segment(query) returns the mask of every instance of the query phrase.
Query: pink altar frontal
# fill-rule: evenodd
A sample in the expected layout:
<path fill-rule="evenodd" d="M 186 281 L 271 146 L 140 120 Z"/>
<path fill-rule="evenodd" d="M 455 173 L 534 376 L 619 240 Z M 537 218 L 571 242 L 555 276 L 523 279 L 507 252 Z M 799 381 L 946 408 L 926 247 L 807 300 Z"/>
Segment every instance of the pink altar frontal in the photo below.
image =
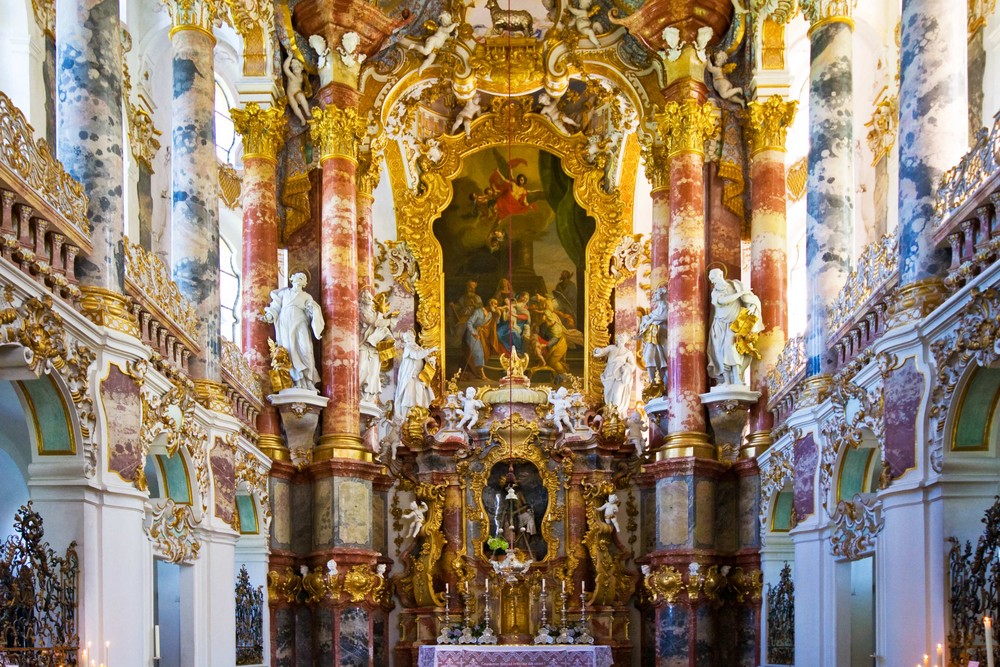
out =
<path fill-rule="evenodd" d="M 491 646 L 443 645 L 420 645 L 418 667 L 612 667 L 613 663 L 610 646 L 569 645 L 549 646 L 511 645 Z"/>

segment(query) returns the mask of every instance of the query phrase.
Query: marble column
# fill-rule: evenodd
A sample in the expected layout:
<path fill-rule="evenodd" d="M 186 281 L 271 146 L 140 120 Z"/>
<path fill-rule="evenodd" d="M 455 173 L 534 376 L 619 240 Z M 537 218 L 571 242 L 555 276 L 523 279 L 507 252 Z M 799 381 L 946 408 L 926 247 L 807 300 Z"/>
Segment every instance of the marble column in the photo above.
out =
<path fill-rule="evenodd" d="M 708 299 L 704 194 L 704 142 L 717 131 L 717 122 L 712 105 L 688 98 L 681 102 L 669 102 L 657 118 L 661 134 L 669 140 L 670 208 L 667 323 L 668 329 L 668 373 L 665 400 L 667 409 L 664 445 L 658 456 L 671 457 L 702 456 L 714 459 L 714 449 L 707 436 L 705 412 L 699 396 L 708 390 L 706 343 L 707 339 Z"/>
<path fill-rule="evenodd" d="M 76 273 L 82 285 L 102 295 L 106 292 L 121 294 L 124 289 L 124 197 L 125 181 L 123 153 L 122 49 L 118 0 L 57 0 L 55 27 L 57 49 L 56 93 L 56 155 L 68 173 L 82 184 L 88 198 L 87 219 L 90 224 L 93 251 L 76 259 Z"/>
<path fill-rule="evenodd" d="M 330 103 L 324 108 L 315 110 L 309 124 L 314 143 L 320 148 L 322 171 L 322 213 L 320 246 L 322 267 L 321 302 L 326 322 L 321 351 L 323 394 L 331 400 L 323 413 L 321 438 L 314 459 L 342 458 L 371 461 L 371 453 L 366 451 L 360 437 L 360 403 L 358 333 L 358 273 L 356 203 L 356 180 L 358 139 L 364 132 L 364 122 L 355 109 Z"/>
<path fill-rule="evenodd" d="M 809 96 L 810 145 L 808 156 L 807 195 L 807 288 L 806 377 L 827 374 L 833 364 L 834 356 L 827 346 L 828 307 L 840 292 L 850 271 L 853 243 L 854 211 L 853 63 L 851 3 L 838 0 L 806 0 L 802 5 L 804 15 L 810 23 L 811 62 Z"/>
<path fill-rule="evenodd" d="M 944 0 L 904 0 L 902 9 L 901 74 L 899 100 L 899 282 L 902 300 L 916 296 L 914 303 L 922 317 L 942 299 L 941 281 L 948 267 L 949 254 L 947 248 L 937 249 L 932 239 L 935 193 L 943 172 L 955 165 L 965 152 L 968 133 L 967 104 L 967 71 L 964 64 L 967 34 L 966 15 Z"/>
<path fill-rule="evenodd" d="M 283 144 L 286 119 L 283 108 L 274 106 L 264 109 L 252 101 L 243 109 L 232 109 L 231 114 L 236 129 L 244 140 L 244 171 L 241 202 L 243 211 L 242 286 L 242 344 L 244 353 L 252 369 L 268 387 L 269 357 L 268 339 L 273 335 L 271 325 L 260 321 L 258 316 L 269 303 L 271 291 L 278 288 L 277 253 L 278 248 L 277 181 L 277 155 Z M 257 428 L 260 435 L 259 447 L 273 458 L 287 456 L 287 448 L 282 440 L 277 410 L 268 403 L 257 419 Z"/>
<path fill-rule="evenodd" d="M 380 178 L 381 157 L 368 153 L 362 156 L 357 175 L 357 244 L 358 280 L 359 292 L 366 289 L 374 290 L 374 247 L 373 214 L 372 209 L 374 201 L 373 191 L 378 185 Z"/>
<path fill-rule="evenodd" d="M 754 100 L 748 106 L 748 120 L 747 127 L 750 146 L 750 166 L 751 286 L 761 301 L 761 315 L 765 329 L 759 334 L 758 347 L 761 358 L 751 360 L 751 387 L 761 393 L 758 403 L 752 407 L 749 434 L 742 454 L 754 456 L 770 446 L 770 430 L 773 424 L 773 416 L 767 408 L 768 395 L 765 380 L 766 371 L 774 365 L 787 340 L 788 313 L 787 302 L 787 262 L 785 144 L 787 129 L 793 122 L 797 103 L 785 101 L 777 94 L 764 101 Z"/>
<path fill-rule="evenodd" d="M 657 288 L 666 286 L 668 281 L 670 211 L 670 197 L 669 164 L 667 156 L 667 147 L 663 145 L 654 145 L 645 153 L 646 173 L 652 187 L 651 192 L 652 205 L 651 254 L 651 278 L 650 287 L 651 295 Z"/>
<path fill-rule="evenodd" d="M 216 5 L 206 0 L 167 0 L 166 5 L 173 23 L 170 33 L 172 52 L 171 203 L 171 260 L 172 276 L 182 295 L 195 305 L 199 321 L 199 351 L 190 364 L 192 374 L 207 389 L 218 389 L 221 376 L 220 352 L 219 238 L 217 164 L 214 117 L 214 53 L 215 39 L 211 31 Z"/>

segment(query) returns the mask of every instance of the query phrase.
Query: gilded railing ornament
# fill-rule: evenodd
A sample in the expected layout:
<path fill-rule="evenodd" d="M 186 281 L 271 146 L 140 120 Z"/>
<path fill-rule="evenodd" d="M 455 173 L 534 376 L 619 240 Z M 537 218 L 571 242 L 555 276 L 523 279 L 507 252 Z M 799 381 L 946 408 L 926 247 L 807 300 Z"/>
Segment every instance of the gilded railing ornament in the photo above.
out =
<path fill-rule="evenodd" d="M 220 337 L 221 347 L 221 363 L 223 368 L 235 382 L 236 382 L 251 396 L 262 403 L 264 399 L 264 393 L 260 378 L 254 372 L 238 346 L 233 342 L 224 337 Z"/>
<path fill-rule="evenodd" d="M 319 148 L 320 160 L 341 157 L 357 161 L 360 138 L 366 131 L 366 124 L 355 108 L 344 108 L 331 104 L 326 107 L 314 109 L 308 122 L 312 139 Z"/>
<path fill-rule="evenodd" d="M 777 359 L 774 366 L 768 373 L 765 380 L 770 398 L 776 397 L 780 392 L 789 387 L 797 380 L 799 375 L 804 373 L 806 359 L 805 352 L 804 336 L 797 336 L 789 339 Z"/>
<path fill-rule="evenodd" d="M 87 199 L 82 186 L 67 173 L 55 158 L 46 141 L 42 139 L 35 140 L 34 131 L 23 114 L 4 93 L 0 91 L 0 179 L 6 180 L 12 185 L 19 185 L 34 192 L 38 200 L 46 203 L 63 218 L 62 225 L 73 238 L 74 242 L 87 252 L 91 246 L 91 235 L 87 218 Z"/>
<path fill-rule="evenodd" d="M 719 122 L 715 107 L 709 103 L 700 103 L 691 97 L 681 102 L 668 102 L 661 113 L 656 114 L 655 118 L 661 135 L 667 144 L 669 159 L 686 152 L 705 156 L 705 142 L 717 136 L 719 131 Z"/>
<path fill-rule="evenodd" d="M 276 106 L 261 108 L 257 102 L 250 102 L 243 108 L 233 108 L 230 113 L 236 130 L 243 138 L 244 144 L 244 160 L 251 158 L 262 158 L 274 161 L 284 142 L 284 135 L 287 124 L 287 118 L 282 107 Z"/>
<path fill-rule="evenodd" d="M 863 313 L 862 310 L 876 294 L 883 293 L 888 285 L 898 274 L 899 257 L 898 248 L 898 228 L 866 246 L 858 257 L 855 268 L 848 277 L 843 287 L 828 309 L 828 330 L 831 336 L 836 335 L 844 326 Z"/>
<path fill-rule="evenodd" d="M 956 166 L 944 173 L 940 186 L 937 191 L 935 202 L 935 227 L 940 228 L 952 213 L 973 199 L 986 182 L 1000 170 L 1000 119 L 997 119 L 989 132 L 984 128 L 977 132 L 975 144 L 960 160 Z"/>
<path fill-rule="evenodd" d="M 152 543 L 158 555 L 169 562 L 177 564 L 194 562 L 199 556 L 201 545 L 195 534 L 195 529 L 202 521 L 195 517 L 192 505 L 176 504 L 171 498 L 165 498 L 160 505 L 147 509 L 143 527 L 145 533 Z"/>
<path fill-rule="evenodd" d="M 764 101 L 752 100 L 747 107 L 747 127 L 750 145 L 750 153 L 751 157 L 763 151 L 785 151 L 785 147 L 787 132 L 794 120 L 797 108 L 797 101 L 785 101 L 780 95 L 773 95 Z"/>
<path fill-rule="evenodd" d="M 125 239 L 125 252 L 126 277 L 168 320 L 194 341 L 198 341 L 198 318 L 195 308 L 180 292 L 172 278 L 169 270 L 161 260 L 138 244 Z"/>

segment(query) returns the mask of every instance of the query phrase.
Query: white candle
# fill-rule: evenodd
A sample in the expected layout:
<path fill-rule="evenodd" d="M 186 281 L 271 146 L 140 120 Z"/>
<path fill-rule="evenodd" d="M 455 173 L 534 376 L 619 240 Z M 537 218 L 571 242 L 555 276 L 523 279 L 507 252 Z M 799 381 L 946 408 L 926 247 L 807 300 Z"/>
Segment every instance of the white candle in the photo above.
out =
<path fill-rule="evenodd" d="M 469 582 L 467 581 L 465 581 L 465 593 L 468 594 L 469 592 Z"/>
<path fill-rule="evenodd" d="M 104 663 L 105 667 L 110 667 L 110 662 L 109 658 L 110 652 L 110 642 L 106 640 L 105 649 L 105 659 Z"/>
<path fill-rule="evenodd" d="M 565 580 L 562 580 L 562 593 L 565 593 L 566 585 Z"/>
<path fill-rule="evenodd" d="M 160 627 L 158 624 L 154 626 L 154 659 L 160 660 Z"/>
<path fill-rule="evenodd" d="M 545 579 L 542 579 L 541 584 L 541 591 L 544 593 L 546 589 L 546 583 Z"/>
<path fill-rule="evenodd" d="M 985 616 L 983 621 L 985 630 L 986 651 L 987 661 L 987 667 L 995 667 L 994 663 L 993 648 L 992 625 L 992 620 L 989 616 Z"/>
<path fill-rule="evenodd" d="M 488 577 L 485 581 L 485 591 L 488 595 L 490 587 L 489 581 Z"/>
<path fill-rule="evenodd" d="M 451 594 L 450 593 L 450 585 L 447 583 L 446 582 L 445 593 L 447 595 Z"/>
<path fill-rule="evenodd" d="M 583 581 L 581 581 L 581 594 L 585 594 L 586 592 L 585 582 Z"/>

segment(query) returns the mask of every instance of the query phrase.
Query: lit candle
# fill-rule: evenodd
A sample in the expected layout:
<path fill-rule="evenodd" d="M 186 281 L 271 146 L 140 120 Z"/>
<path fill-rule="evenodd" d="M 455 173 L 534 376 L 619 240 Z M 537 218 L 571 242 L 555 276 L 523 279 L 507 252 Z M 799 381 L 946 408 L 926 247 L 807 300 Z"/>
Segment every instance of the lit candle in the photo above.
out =
<path fill-rule="evenodd" d="M 581 594 L 585 594 L 586 592 L 585 582 L 583 581 L 581 581 Z"/>
<path fill-rule="evenodd" d="M 485 591 L 488 595 L 490 588 L 489 579 L 487 578 L 485 581 Z"/>
<path fill-rule="evenodd" d="M 943 646 L 940 642 L 936 646 L 937 657 L 938 656 L 943 656 Z"/>
<path fill-rule="evenodd" d="M 447 582 L 445 588 L 445 594 L 448 595 L 450 594 L 450 586 Z"/>
<path fill-rule="evenodd" d="M 82 663 L 85 667 L 86 666 L 88 662 L 88 651 L 87 649 L 83 649 L 82 654 Z"/>
<path fill-rule="evenodd" d="M 923 659 L 923 667 L 930 667 L 929 660 L 929 656 L 926 654 L 924 654 Z"/>
<path fill-rule="evenodd" d="M 994 661 L 993 648 L 992 625 L 992 620 L 989 616 L 985 616 L 983 620 L 985 631 L 986 650 L 987 662 L 987 667 L 995 667 Z"/>
<path fill-rule="evenodd" d="M 544 593 L 546 590 L 546 583 L 545 579 L 542 579 L 541 584 L 541 591 Z"/>
<path fill-rule="evenodd" d="M 562 593 L 565 593 L 566 585 L 566 584 L 565 580 L 561 580 L 562 586 Z"/>
<path fill-rule="evenodd" d="M 110 667 L 110 641 L 106 641 L 105 648 L 105 659 L 104 663 L 105 667 Z"/>

